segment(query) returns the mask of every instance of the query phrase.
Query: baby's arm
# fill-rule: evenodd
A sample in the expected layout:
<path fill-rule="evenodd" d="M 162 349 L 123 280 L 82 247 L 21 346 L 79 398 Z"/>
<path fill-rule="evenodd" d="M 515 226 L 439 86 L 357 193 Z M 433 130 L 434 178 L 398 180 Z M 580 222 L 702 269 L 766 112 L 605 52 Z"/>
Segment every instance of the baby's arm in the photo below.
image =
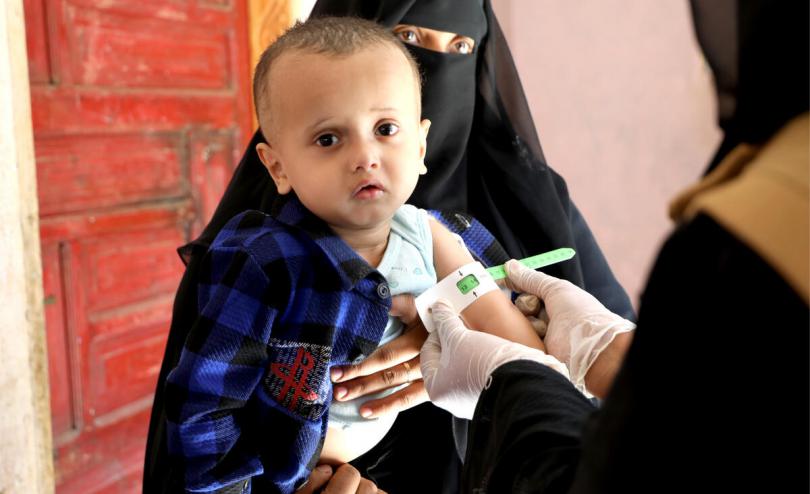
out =
<path fill-rule="evenodd" d="M 500 291 L 493 291 L 482 296 L 462 311 L 461 315 L 469 328 L 482 331 L 538 349 L 545 350 L 543 343 L 526 318 Z M 431 218 L 429 222 L 433 240 L 433 260 L 438 279 L 442 279 L 452 271 L 475 260 L 471 255 L 452 233 L 437 221 Z"/>
<path fill-rule="evenodd" d="M 199 316 L 190 330 L 177 365 L 167 376 L 165 391 L 169 451 L 185 472 L 185 488 L 190 491 L 212 491 L 229 485 L 240 486 L 245 480 L 261 473 L 263 467 L 255 447 L 255 427 L 259 423 L 245 424 L 243 408 L 253 394 L 264 372 L 267 358 L 266 343 L 270 334 L 259 334 L 255 328 L 269 328 L 272 324 L 255 324 L 254 319 L 261 313 L 260 308 L 267 281 L 261 267 L 248 256 L 236 256 L 212 249 L 203 261 L 198 289 L 201 293 Z M 212 280 L 213 258 L 227 266 L 227 280 Z M 207 279 L 213 281 L 209 286 L 202 285 Z M 249 315 L 244 312 L 249 309 L 254 311 Z"/>

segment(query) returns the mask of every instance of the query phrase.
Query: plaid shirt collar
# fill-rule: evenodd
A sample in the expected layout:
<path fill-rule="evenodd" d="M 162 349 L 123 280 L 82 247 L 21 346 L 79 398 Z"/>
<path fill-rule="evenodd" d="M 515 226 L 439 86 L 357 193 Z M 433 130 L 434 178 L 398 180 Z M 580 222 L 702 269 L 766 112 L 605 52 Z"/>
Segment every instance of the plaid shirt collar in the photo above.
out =
<path fill-rule="evenodd" d="M 332 264 L 339 267 L 339 271 L 343 290 L 352 290 L 358 283 L 376 270 L 363 259 L 330 228 L 327 223 L 315 215 L 302 204 L 294 192 L 283 195 L 279 195 L 273 203 L 270 214 L 276 220 L 292 228 L 296 229 L 312 239 L 314 243 L 320 247 Z"/>

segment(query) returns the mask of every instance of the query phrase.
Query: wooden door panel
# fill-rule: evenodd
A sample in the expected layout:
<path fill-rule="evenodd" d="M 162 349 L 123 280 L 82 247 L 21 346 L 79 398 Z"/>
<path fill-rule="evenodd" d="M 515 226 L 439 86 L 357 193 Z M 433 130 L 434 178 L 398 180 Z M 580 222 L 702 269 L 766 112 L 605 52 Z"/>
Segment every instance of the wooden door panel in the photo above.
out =
<path fill-rule="evenodd" d="M 29 78 L 31 83 L 45 83 L 49 82 L 50 76 L 47 29 L 44 5 L 42 1 L 38 0 L 24 0 L 24 10 L 27 35 L 26 39 L 29 70 Z"/>
<path fill-rule="evenodd" d="M 103 492 L 103 486 L 111 486 L 112 492 L 137 492 L 136 473 L 141 472 L 145 434 L 155 381 L 160 366 L 175 288 L 182 271 L 175 249 L 186 237 L 188 200 L 173 206 L 148 210 L 128 209 L 121 213 L 109 212 L 44 218 L 41 229 L 46 273 L 47 324 L 51 370 L 54 409 L 55 438 L 58 492 Z M 61 375 L 62 369 L 68 369 L 71 379 Z M 60 239 L 56 246 L 52 245 L 53 239 Z"/>
<path fill-rule="evenodd" d="M 71 79 L 75 84 L 100 85 L 108 87 L 143 87 L 215 89 L 227 89 L 231 80 L 229 65 L 228 32 L 209 29 L 207 25 L 194 23 L 179 24 L 173 19 L 161 19 L 136 17 L 123 13 L 71 5 L 67 12 L 71 28 L 63 58 L 70 62 Z"/>
<path fill-rule="evenodd" d="M 78 135 L 61 135 L 36 139 L 37 179 L 40 186 L 40 213 L 45 216 L 171 198 L 181 198 L 188 195 L 188 184 L 185 180 L 184 160 L 185 144 L 179 135 L 167 134 Z"/>
<path fill-rule="evenodd" d="M 73 7 L 91 9 L 123 15 L 130 18 L 142 18 L 159 19 L 171 21 L 219 26 L 233 31 L 234 16 L 245 17 L 244 2 L 237 0 L 142 0 L 138 1 L 130 0 L 67 0 Z"/>
<path fill-rule="evenodd" d="M 75 406 L 72 379 L 75 375 L 72 365 L 73 361 L 69 347 L 72 343 L 67 332 L 65 321 L 65 300 L 63 289 L 60 246 L 54 243 L 43 243 L 41 250 L 43 269 L 43 286 L 45 298 L 44 302 L 48 347 L 51 351 L 49 361 L 50 396 L 53 435 L 57 444 L 65 441 L 68 435 L 75 431 Z"/>
<path fill-rule="evenodd" d="M 168 225 L 186 225 L 193 217 L 195 213 L 189 209 L 193 207 L 189 198 L 179 201 L 172 201 L 165 205 L 145 205 L 135 208 L 124 208 L 115 212 L 101 211 L 96 211 L 88 213 L 52 216 L 42 216 L 40 220 L 40 233 L 41 239 L 73 239 L 103 235 L 111 235 L 135 231 L 146 228 L 164 228 Z"/>
<path fill-rule="evenodd" d="M 83 273 L 82 280 L 86 294 L 86 309 L 91 320 L 107 317 L 99 313 L 106 310 L 127 310 L 130 305 L 147 303 L 146 301 L 164 294 L 173 294 L 182 273 L 182 267 L 175 248 L 185 241 L 180 225 L 162 225 L 146 231 L 143 230 L 87 239 L 82 242 L 82 255 L 81 262 Z"/>
<path fill-rule="evenodd" d="M 72 133 L 120 131 L 124 132 L 143 131 L 145 126 L 151 132 L 177 131 L 185 127 L 229 128 L 234 126 L 235 103 L 232 95 L 222 94 L 207 95 L 191 93 L 163 94 L 151 91 L 104 91 L 86 88 L 57 89 L 33 86 L 32 91 L 32 120 L 35 134 L 43 135 L 66 132 Z M 240 132 L 238 141 L 246 144 L 244 137 Z"/>
<path fill-rule="evenodd" d="M 128 312 L 91 325 L 91 331 L 96 334 L 90 346 L 87 365 L 93 369 L 90 375 L 89 401 L 92 407 L 93 422 L 97 426 L 114 423 L 119 416 L 150 407 L 166 338 L 166 329 L 170 322 L 172 297 L 168 296 L 147 309 L 139 307 Z M 127 327 L 129 331 L 121 332 L 120 327 Z"/>
<path fill-rule="evenodd" d="M 86 425 L 79 440 L 58 447 L 54 453 L 59 467 L 56 472 L 57 492 L 61 494 L 95 494 L 103 492 L 140 493 L 141 480 L 144 452 L 143 444 L 135 444 L 130 438 L 146 436 L 150 410 L 144 409 L 132 415 L 122 417 L 104 427 L 97 427 L 91 424 Z"/>
<path fill-rule="evenodd" d="M 201 213 L 196 216 L 192 226 L 191 236 L 195 237 L 199 235 L 204 227 L 207 219 L 211 217 L 224 191 L 223 185 L 228 183 L 233 169 L 232 158 L 239 150 L 231 134 L 221 132 L 199 131 L 190 136 L 190 176 L 193 184 L 192 195 L 196 211 Z"/>
<path fill-rule="evenodd" d="M 58 494 L 139 493 L 145 440 L 152 397 L 171 318 L 173 297 L 183 269 L 175 249 L 195 236 L 213 212 L 251 131 L 248 37 L 245 0 L 25 0 L 39 201 L 57 489 Z"/>

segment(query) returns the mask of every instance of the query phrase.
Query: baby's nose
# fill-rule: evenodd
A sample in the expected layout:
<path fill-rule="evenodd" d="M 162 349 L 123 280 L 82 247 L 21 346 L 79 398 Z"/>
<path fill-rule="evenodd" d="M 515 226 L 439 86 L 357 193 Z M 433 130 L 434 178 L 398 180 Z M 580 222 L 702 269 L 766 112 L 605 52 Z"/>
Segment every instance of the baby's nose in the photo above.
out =
<path fill-rule="evenodd" d="M 352 165 L 353 171 L 367 171 L 378 168 L 380 163 L 379 153 L 378 153 L 376 148 L 372 143 L 362 142 L 358 142 L 352 156 Z"/>

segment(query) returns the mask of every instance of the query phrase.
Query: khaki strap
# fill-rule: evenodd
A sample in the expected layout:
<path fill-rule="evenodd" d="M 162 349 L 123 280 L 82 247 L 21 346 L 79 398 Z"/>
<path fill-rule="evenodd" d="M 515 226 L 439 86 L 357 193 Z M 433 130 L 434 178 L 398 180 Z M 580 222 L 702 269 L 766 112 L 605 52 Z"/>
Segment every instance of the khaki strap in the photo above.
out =
<path fill-rule="evenodd" d="M 788 123 L 769 141 L 761 147 L 742 145 L 736 148 L 702 181 L 686 190 L 673 201 L 670 207 L 670 214 L 677 222 L 687 222 L 700 212 L 711 217 L 756 252 L 785 279 L 810 306 L 810 170 L 810 156 L 809 149 L 810 119 L 806 113 Z"/>

